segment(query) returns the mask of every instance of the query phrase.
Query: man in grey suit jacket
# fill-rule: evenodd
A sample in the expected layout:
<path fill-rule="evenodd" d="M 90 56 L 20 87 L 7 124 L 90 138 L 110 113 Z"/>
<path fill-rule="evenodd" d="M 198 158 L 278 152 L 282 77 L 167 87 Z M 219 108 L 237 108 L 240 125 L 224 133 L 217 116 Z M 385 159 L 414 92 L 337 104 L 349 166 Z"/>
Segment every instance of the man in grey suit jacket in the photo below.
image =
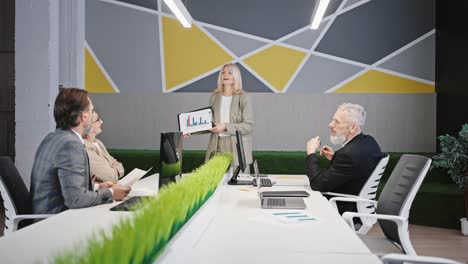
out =
<path fill-rule="evenodd" d="M 56 130 L 45 137 L 37 150 L 31 176 L 31 195 L 33 214 L 55 214 L 71 208 L 82 208 L 110 202 L 114 200 L 121 200 L 128 195 L 130 188 L 108 182 L 94 186 L 90 177 L 89 168 L 89 162 L 82 137 L 83 132 L 91 126 L 94 107 L 85 90 L 73 88 L 61 89 L 56 99 L 54 107 L 54 116 L 56 123 Z"/>

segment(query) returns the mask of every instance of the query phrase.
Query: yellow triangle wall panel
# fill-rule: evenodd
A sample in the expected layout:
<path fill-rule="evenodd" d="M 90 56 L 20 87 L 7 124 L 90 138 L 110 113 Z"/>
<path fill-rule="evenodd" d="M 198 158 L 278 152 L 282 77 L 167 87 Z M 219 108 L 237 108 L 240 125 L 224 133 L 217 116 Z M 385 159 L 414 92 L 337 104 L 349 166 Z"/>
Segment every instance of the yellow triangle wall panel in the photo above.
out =
<path fill-rule="evenodd" d="M 244 62 L 264 79 L 280 92 L 284 89 L 286 85 L 304 58 L 307 53 L 275 45 L 268 48 L 245 59 Z"/>
<path fill-rule="evenodd" d="M 347 83 L 333 92 L 336 93 L 435 93 L 435 86 L 417 81 L 382 72 L 374 70 L 370 70 L 357 78 Z"/>
<path fill-rule="evenodd" d="M 97 63 L 87 48 L 85 48 L 85 90 L 92 93 L 116 93 L 110 82 Z"/>
<path fill-rule="evenodd" d="M 173 88 L 213 69 L 227 63 L 233 59 L 226 51 L 217 44 L 195 25 L 188 29 L 181 26 L 179 22 L 175 19 L 163 17 L 163 42 L 164 52 L 165 72 L 166 90 L 169 91 Z"/>

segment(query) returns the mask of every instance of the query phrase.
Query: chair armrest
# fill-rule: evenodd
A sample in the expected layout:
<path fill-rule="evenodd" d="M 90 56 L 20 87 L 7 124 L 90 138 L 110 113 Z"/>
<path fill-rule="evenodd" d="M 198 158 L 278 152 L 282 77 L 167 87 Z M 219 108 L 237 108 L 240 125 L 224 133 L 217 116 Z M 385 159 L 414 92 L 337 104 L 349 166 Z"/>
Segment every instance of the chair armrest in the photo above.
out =
<path fill-rule="evenodd" d="M 44 219 L 54 215 L 55 214 L 32 214 L 28 215 L 18 215 L 14 217 L 13 218 L 13 230 L 11 231 L 15 231 L 18 229 L 18 225 L 22 220 L 31 219 Z"/>
<path fill-rule="evenodd" d="M 29 215 L 18 215 L 13 218 L 13 220 L 20 221 L 27 219 L 44 219 L 54 215 L 55 214 L 31 214 Z"/>
<path fill-rule="evenodd" d="M 328 195 L 338 197 L 357 198 L 359 197 L 359 196 L 347 194 L 340 193 L 330 192 L 323 192 L 320 194 L 324 195 Z"/>
<path fill-rule="evenodd" d="M 402 264 L 408 262 L 414 263 L 417 264 L 461 264 L 460 262 L 454 261 L 449 259 L 436 257 L 418 256 L 409 255 L 401 254 L 387 254 L 381 258 L 383 264 Z"/>
<path fill-rule="evenodd" d="M 389 220 L 394 222 L 398 225 L 399 229 L 407 220 L 406 218 L 399 216 L 392 215 L 374 214 L 361 213 L 351 212 L 344 212 L 342 216 L 344 220 L 348 223 L 349 226 L 353 228 L 354 226 L 352 219 L 356 217 L 371 218 L 385 220 Z"/>
<path fill-rule="evenodd" d="M 361 203 L 370 203 L 376 206 L 378 202 L 374 200 L 365 199 L 358 197 L 354 198 L 348 197 L 334 197 L 329 200 L 329 201 L 336 209 L 337 207 L 336 201 L 350 202 Z"/>

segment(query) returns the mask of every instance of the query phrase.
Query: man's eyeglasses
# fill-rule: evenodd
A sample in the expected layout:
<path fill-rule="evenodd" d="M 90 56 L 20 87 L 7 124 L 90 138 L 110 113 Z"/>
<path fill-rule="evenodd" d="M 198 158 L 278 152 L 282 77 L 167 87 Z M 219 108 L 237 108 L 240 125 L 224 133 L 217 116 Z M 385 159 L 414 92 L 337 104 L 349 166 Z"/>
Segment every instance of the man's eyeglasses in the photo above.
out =
<path fill-rule="evenodd" d="M 102 118 L 98 117 L 99 118 L 91 123 L 96 123 L 101 121 L 101 119 Z"/>

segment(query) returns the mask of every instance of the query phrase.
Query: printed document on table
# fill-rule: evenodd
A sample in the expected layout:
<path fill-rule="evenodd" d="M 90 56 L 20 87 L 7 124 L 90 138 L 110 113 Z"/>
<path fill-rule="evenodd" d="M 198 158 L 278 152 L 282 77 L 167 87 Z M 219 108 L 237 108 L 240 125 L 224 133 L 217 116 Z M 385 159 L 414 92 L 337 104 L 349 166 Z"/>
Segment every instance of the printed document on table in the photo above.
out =
<path fill-rule="evenodd" d="M 213 111 L 211 107 L 200 109 L 185 113 L 178 114 L 178 121 L 179 129 L 183 134 L 194 133 L 208 130 L 214 126 L 212 125 L 213 119 Z"/>
<path fill-rule="evenodd" d="M 273 212 L 271 215 L 279 221 L 289 224 L 292 223 L 304 223 L 313 221 L 317 221 L 318 219 L 317 217 L 309 215 L 306 213 L 302 211 L 289 211 L 283 212 L 285 211 L 280 211 L 278 212 Z"/>
<path fill-rule="evenodd" d="M 152 167 L 146 171 L 136 168 L 134 169 L 129 173 L 121 179 L 117 183 L 125 186 L 130 187 L 140 179 L 148 172 L 152 169 Z"/>

